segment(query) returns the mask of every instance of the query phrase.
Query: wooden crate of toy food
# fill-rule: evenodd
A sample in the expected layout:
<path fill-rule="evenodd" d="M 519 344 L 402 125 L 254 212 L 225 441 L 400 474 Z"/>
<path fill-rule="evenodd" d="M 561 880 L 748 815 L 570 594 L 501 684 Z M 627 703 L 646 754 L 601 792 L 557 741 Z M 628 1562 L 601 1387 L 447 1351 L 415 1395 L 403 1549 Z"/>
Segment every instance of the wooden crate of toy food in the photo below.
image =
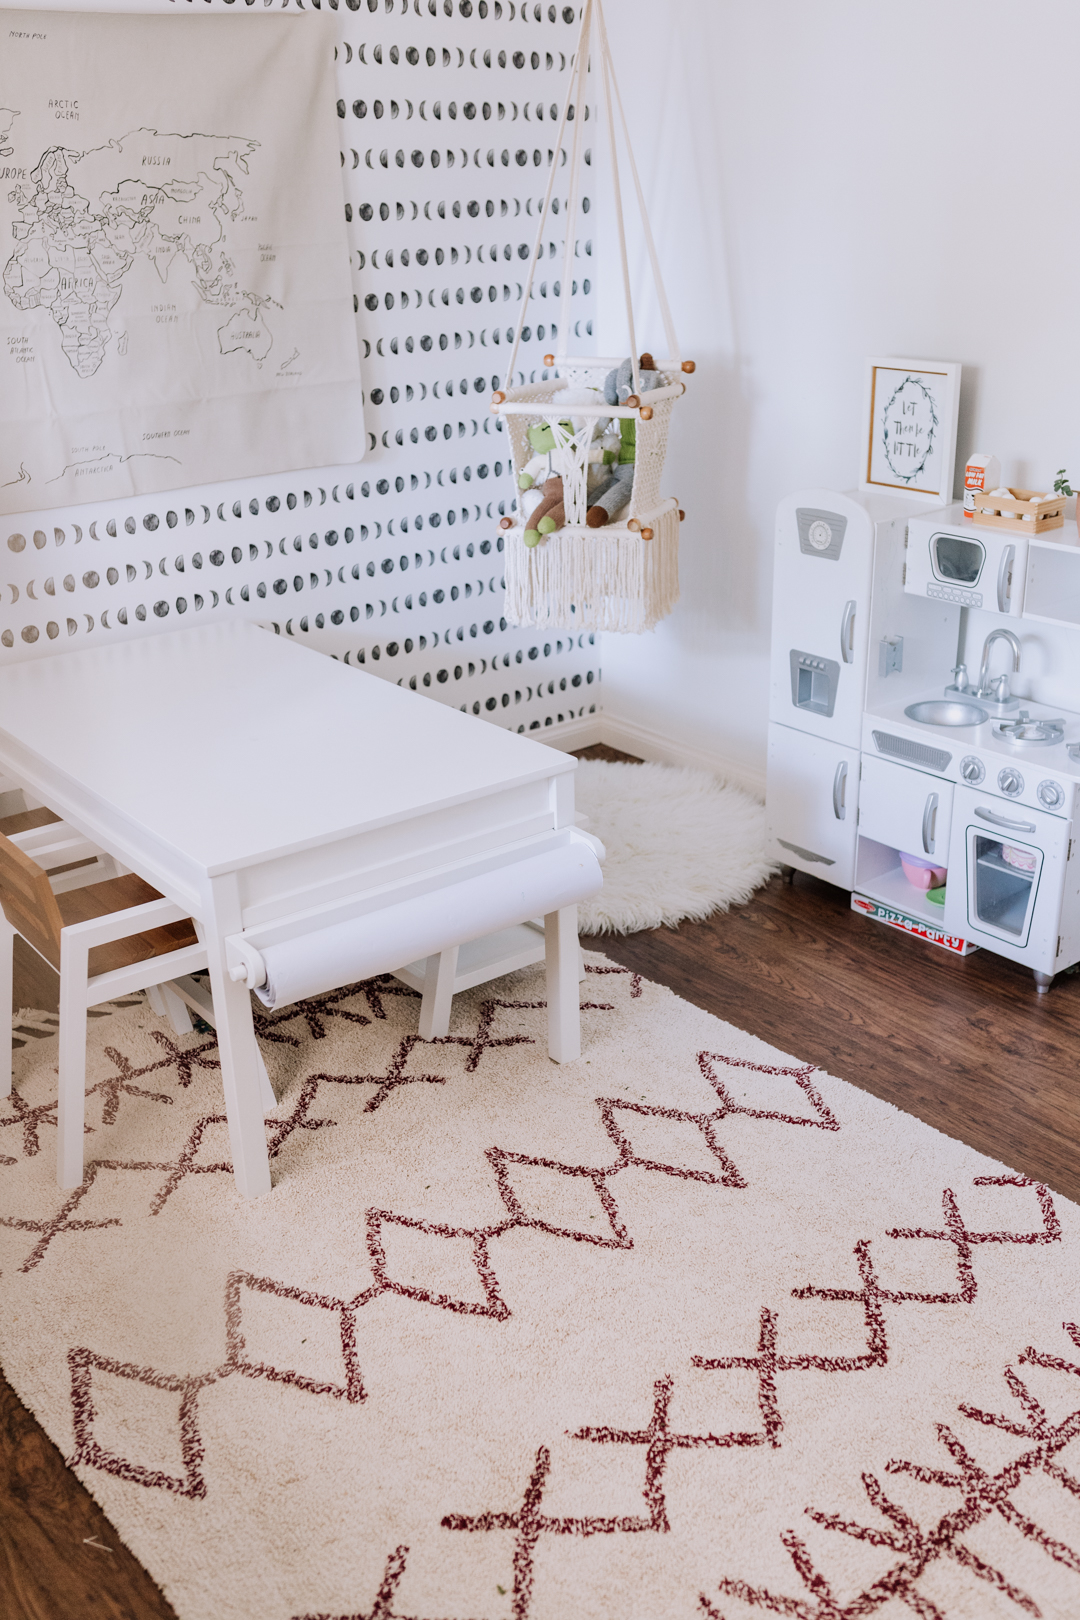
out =
<path fill-rule="evenodd" d="M 976 492 L 973 518 L 976 525 L 1007 529 L 1029 534 L 1041 534 L 1047 531 L 1063 527 L 1066 496 L 1059 494 L 1045 495 L 1040 491 L 1011 488 L 1008 496 Z"/>

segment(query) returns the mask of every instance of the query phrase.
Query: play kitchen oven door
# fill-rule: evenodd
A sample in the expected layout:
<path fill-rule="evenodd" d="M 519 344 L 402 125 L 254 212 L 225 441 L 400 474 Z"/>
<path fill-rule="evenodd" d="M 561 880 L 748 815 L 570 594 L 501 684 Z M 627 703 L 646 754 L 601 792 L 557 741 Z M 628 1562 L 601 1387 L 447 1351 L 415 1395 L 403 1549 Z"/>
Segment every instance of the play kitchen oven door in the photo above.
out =
<path fill-rule="evenodd" d="M 965 607 L 979 608 L 1016 617 L 1022 613 L 1028 537 L 1012 532 L 978 528 L 969 521 L 961 520 L 965 526 L 941 529 L 916 521 L 909 526 L 904 582 L 907 592 Z"/>
<path fill-rule="evenodd" d="M 964 787 L 956 789 L 949 867 L 948 905 L 955 925 L 973 941 L 1038 971 L 1052 975 L 1058 963 L 1058 942 L 1072 821 Z M 962 923 L 953 909 L 960 900 L 965 905 Z"/>

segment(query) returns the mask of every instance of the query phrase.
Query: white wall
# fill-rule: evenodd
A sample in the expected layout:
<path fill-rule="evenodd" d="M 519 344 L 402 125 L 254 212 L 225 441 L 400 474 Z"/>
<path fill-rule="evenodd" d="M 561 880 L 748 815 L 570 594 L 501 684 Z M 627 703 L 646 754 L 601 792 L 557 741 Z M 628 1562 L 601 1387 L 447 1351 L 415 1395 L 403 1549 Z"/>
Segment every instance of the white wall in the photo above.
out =
<path fill-rule="evenodd" d="M 676 415 L 665 484 L 686 507 L 682 556 L 683 601 L 650 637 L 604 637 L 604 711 L 755 773 L 764 767 L 773 511 L 780 496 L 810 482 L 845 489 L 855 484 L 864 357 L 871 353 L 959 359 L 964 363 L 957 465 L 975 448 L 1000 454 L 1005 481 L 1045 487 L 1059 465 L 1080 478 L 1080 186 L 1080 5 L 1064 0 L 911 0 L 899 9 L 864 0 L 608 0 L 609 28 L 625 104 L 636 111 L 635 145 L 684 353 L 699 362 L 691 393 Z M 603 268 L 600 352 L 623 351 L 617 264 Z M 660 344 L 659 322 L 638 321 L 642 345 Z M 635 243 L 636 282 L 644 295 L 643 253 Z"/>

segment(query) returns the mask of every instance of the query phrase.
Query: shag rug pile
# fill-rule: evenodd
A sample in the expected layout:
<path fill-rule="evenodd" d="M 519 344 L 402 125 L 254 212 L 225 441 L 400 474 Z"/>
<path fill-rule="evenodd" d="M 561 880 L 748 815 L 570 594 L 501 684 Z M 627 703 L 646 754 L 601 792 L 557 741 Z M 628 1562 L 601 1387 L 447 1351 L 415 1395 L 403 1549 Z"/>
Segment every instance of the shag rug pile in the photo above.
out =
<path fill-rule="evenodd" d="M 54 1183 L 55 1040 L 32 1040 L 17 1056 L 17 1092 L 0 1107 L 0 1354 L 7 1374 L 185 1620 L 683 1620 L 780 1614 L 803 1620 L 999 1620 L 1080 1615 L 1080 1209 L 847 1084 L 781 1053 L 595 956 L 583 989 L 584 1057 L 560 1068 L 545 1056 L 542 975 L 535 969 L 457 999 L 449 1038 L 419 1041 L 416 997 L 392 980 L 354 986 L 261 1019 L 261 1039 L 281 1103 L 267 1126 L 277 1183 L 270 1197 L 248 1204 L 233 1189 L 212 1036 L 176 1037 L 143 1005 L 92 1024 L 86 1184 L 66 1195 Z"/>
<path fill-rule="evenodd" d="M 589 828 L 607 847 L 603 891 L 579 907 L 580 930 L 585 934 L 624 933 L 706 916 L 747 900 L 776 868 L 764 856 L 764 807 L 745 790 L 723 783 L 707 772 L 655 764 L 637 764 L 584 760 L 576 773 L 576 805 L 589 819 Z"/>

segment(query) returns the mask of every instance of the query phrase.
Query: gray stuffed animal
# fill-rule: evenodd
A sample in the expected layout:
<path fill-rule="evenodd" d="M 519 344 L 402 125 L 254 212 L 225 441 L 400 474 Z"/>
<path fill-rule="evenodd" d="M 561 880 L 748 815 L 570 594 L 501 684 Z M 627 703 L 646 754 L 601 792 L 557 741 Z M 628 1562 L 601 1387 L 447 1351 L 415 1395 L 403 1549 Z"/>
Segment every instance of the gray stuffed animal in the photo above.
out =
<path fill-rule="evenodd" d="M 617 424 L 620 437 L 618 460 L 611 473 L 591 494 L 591 501 L 586 513 L 586 524 L 593 528 L 605 526 L 617 511 L 629 502 L 632 490 L 636 452 L 636 420 L 619 418 Z M 624 405 L 632 390 L 632 362 L 628 357 L 606 377 L 603 391 L 606 403 L 611 406 Z M 641 393 L 663 386 L 664 378 L 653 368 L 651 355 L 641 355 L 639 367 Z"/>
<path fill-rule="evenodd" d="M 629 357 L 606 376 L 603 390 L 606 403 L 611 406 L 623 405 L 632 390 L 632 363 Z M 640 357 L 639 372 L 642 393 L 662 386 L 663 380 L 660 373 L 651 367 L 652 355 L 645 354 Z"/>

